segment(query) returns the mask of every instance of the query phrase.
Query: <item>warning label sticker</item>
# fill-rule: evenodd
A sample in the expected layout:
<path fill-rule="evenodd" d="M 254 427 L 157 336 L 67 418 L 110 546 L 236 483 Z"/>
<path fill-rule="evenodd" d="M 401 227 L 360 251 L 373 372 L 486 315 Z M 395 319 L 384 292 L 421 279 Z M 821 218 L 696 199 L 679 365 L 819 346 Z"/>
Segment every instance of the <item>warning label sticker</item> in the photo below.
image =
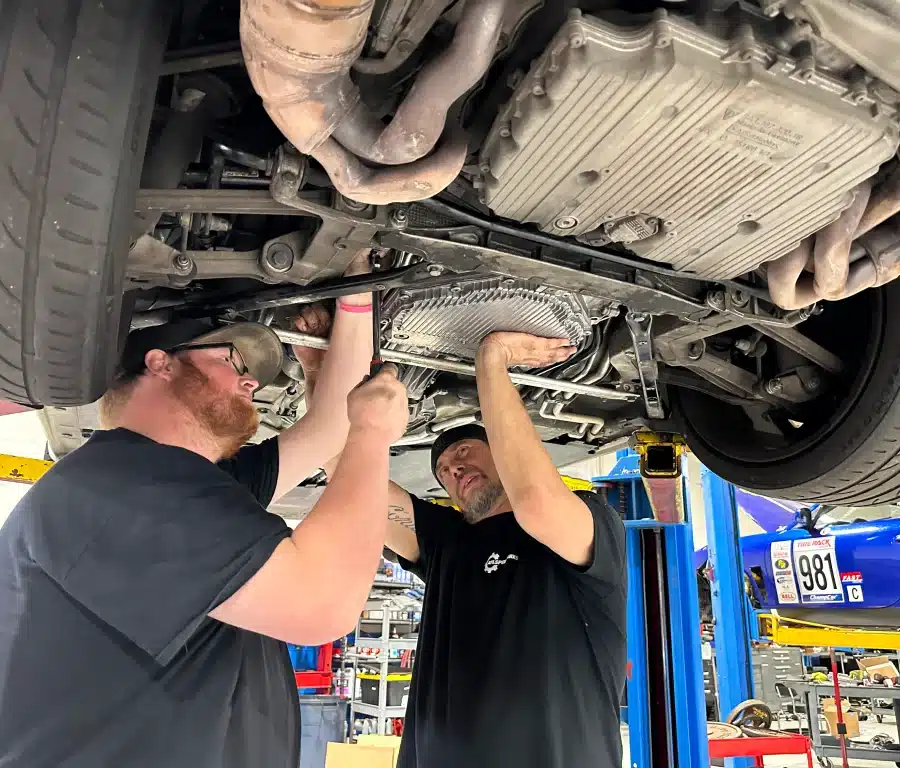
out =
<path fill-rule="evenodd" d="M 797 590 L 791 556 L 791 540 L 781 542 L 775 542 L 771 545 L 770 554 L 774 579 L 775 583 L 777 600 L 779 604 L 796 604 L 800 602 Z"/>

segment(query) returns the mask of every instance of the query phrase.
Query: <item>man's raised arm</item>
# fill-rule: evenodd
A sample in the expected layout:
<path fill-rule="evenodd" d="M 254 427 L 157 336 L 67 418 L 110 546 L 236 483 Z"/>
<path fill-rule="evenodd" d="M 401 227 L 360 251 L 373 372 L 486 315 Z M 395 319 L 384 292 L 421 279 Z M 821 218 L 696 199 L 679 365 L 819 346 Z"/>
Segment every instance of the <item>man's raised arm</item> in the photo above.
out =
<path fill-rule="evenodd" d="M 367 375 L 372 353 L 372 332 L 371 293 L 343 297 L 338 300 L 333 323 L 323 306 L 311 307 L 296 321 L 299 330 L 320 335 L 318 324 L 331 325 L 329 351 L 316 359 L 321 361 L 321 367 L 316 372 L 317 385 L 312 396 L 307 393 L 307 413 L 293 426 L 279 435 L 279 474 L 273 500 L 278 499 L 342 451 L 348 434 L 347 395 Z M 359 253 L 346 274 L 358 274 L 368 271 L 368 250 Z M 303 360 L 304 349 L 295 347 L 299 359 Z"/>
<path fill-rule="evenodd" d="M 583 501 L 566 487 L 534 427 L 507 370 L 511 366 L 542 367 L 568 358 L 574 350 L 565 339 L 545 339 L 522 333 L 498 332 L 490 335 L 483 341 L 476 358 L 476 377 L 479 400 L 493 458 L 503 487 L 519 525 L 530 535 L 576 566 L 590 563 L 593 549 L 594 528 L 592 514 Z"/>

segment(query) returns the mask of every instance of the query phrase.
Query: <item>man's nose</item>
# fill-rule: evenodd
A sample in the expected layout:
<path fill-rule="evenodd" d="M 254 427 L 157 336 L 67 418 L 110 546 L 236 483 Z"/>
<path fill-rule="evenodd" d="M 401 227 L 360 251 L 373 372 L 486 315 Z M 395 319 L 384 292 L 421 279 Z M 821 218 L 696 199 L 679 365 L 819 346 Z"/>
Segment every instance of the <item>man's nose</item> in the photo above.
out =
<path fill-rule="evenodd" d="M 451 473 L 454 479 L 458 480 L 465 474 L 466 470 L 463 464 L 456 464 L 451 467 Z"/>
<path fill-rule="evenodd" d="M 259 386 L 259 382 L 247 373 L 240 377 L 239 386 L 247 390 L 251 393 L 255 391 Z"/>

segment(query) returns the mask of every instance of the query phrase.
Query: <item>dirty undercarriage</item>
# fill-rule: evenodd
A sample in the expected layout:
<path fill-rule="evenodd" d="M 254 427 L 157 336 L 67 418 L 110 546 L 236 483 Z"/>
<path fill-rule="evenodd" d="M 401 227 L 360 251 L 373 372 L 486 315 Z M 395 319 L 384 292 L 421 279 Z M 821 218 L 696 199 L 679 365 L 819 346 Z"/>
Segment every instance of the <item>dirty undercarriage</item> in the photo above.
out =
<path fill-rule="evenodd" d="M 303 3 L 242 1 L 239 17 L 244 65 L 227 46 L 239 23 L 199 12 L 194 23 L 214 45 L 168 55 L 160 92 L 175 97 L 156 117 L 137 201 L 138 225 L 126 270 L 135 326 L 163 322 L 181 313 L 253 319 L 275 326 L 285 342 L 316 343 L 287 331 L 298 304 L 374 288 L 384 292 L 384 357 L 400 362 L 410 398 L 410 431 L 393 449 L 412 456 L 444 429 L 480 418 L 471 365 L 479 340 L 495 328 L 567 337 L 579 348 L 573 359 L 550 370 L 514 372 L 516 384 L 545 441 L 577 458 L 646 427 L 683 431 L 705 461 L 718 456 L 734 481 L 802 497 L 811 494 L 809 470 L 775 481 L 757 467 L 804 455 L 835 429 L 834 417 L 860 397 L 885 325 L 882 294 L 900 269 L 900 176 L 896 162 L 900 79 L 890 63 L 873 64 L 859 51 L 866 46 L 836 24 L 828 2 L 684 3 L 623 9 L 612 3 L 543 3 L 532 0 L 386 0 L 344 3 L 338 11 Z M 289 359 L 279 380 L 256 395 L 265 427 L 278 432 L 304 412 L 300 365 Z M 377 270 L 369 277 L 340 279 L 356 251 L 373 247 Z M 861 495 L 883 499 L 883 483 Z"/>

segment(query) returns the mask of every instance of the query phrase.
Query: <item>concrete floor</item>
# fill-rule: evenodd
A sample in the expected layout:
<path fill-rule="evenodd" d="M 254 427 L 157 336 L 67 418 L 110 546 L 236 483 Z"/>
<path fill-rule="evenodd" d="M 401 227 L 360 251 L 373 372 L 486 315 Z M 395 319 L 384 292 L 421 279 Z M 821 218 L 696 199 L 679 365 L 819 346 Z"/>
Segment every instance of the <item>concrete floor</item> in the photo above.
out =
<path fill-rule="evenodd" d="M 868 742 L 876 734 L 883 733 L 892 737 L 895 741 L 899 741 L 896 728 L 892 718 L 886 717 L 883 723 L 879 724 L 873 718 L 860 723 L 860 737 L 854 737 L 854 741 Z M 764 759 L 765 768 L 807 768 L 806 756 L 782 756 L 768 757 Z M 893 761 L 886 761 L 856 760 L 850 759 L 849 764 L 850 768 L 887 768 L 893 765 Z M 628 735 L 628 727 L 623 725 L 621 729 L 623 745 L 623 757 L 622 768 L 634 768 L 630 762 Z M 832 758 L 835 768 L 840 768 L 840 760 Z M 818 764 L 814 759 L 814 765 L 818 768 Z"/>

